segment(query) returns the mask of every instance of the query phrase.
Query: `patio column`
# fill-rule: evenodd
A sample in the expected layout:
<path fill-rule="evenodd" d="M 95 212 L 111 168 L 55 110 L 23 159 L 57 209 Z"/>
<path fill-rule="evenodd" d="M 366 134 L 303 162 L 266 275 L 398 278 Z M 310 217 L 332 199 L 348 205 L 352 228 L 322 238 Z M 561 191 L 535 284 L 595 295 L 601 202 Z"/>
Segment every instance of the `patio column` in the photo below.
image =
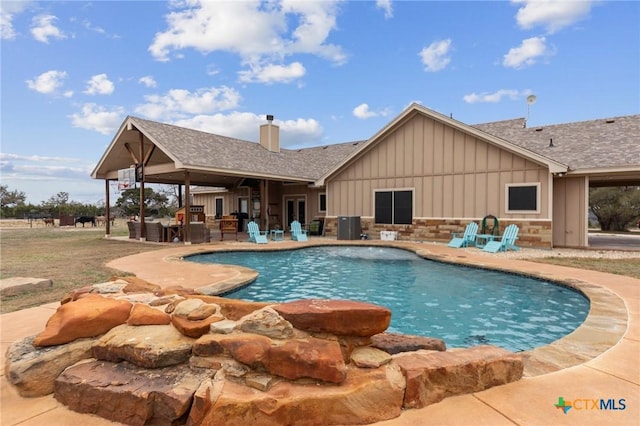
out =
<path fill-rule="evenodd" d="M 109 238 L 110 236 L 110 190 L 109 192 L 110 187 L 110 183 L 109 179 L 105 179 L 105 218 L 106 216 L 105 223 L 105 238 Z"/>
<path fill-rule="evenodd" d="M 140 190 L 139 194 L 140 198 L 139 214 L 140 220 L 140 241 L 146 241 L 145 222 L 145 192 L 144 181 L 145 177 L 144 168 L 144 135 L 139 131 L 139 165 L 138 163 L 140 176 L 139 175 L 140 185 Z M 138 172 L 138 166 L 137 168 L 136 172 Z"/>
<path fill-rule="evenodd" d="M 191 219 L 190 210 L 191 205 L 190 200 L 190 176 L 189 171 L 185 171 L 185 200 L 184 204 L 185 208 L 185 216 L 183 232 L 184 232 L 184 244 L 191 244 L 190 227 L 190 223 Z"/>
<path fill-rule="evenodd" d="M 261 199 L 261 214 L 265 219 L 265 229 L 270 231 L 270 220 L 268 212 L 269 189 L 269 181 L 265 179 L 264 181 L 264 195 Z"/>

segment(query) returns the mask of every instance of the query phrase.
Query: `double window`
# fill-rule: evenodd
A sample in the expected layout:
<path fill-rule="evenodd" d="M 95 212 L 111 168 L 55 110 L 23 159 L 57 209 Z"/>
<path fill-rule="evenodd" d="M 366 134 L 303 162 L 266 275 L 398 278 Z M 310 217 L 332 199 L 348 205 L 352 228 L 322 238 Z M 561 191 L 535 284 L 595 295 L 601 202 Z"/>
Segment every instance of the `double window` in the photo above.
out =
<path fill-rule="evenodd" d="M 408 225 L 412 224 L 413 204 L 413 190 L 382 190 L 375 192 L 375 224 L 399 224 Z"/>

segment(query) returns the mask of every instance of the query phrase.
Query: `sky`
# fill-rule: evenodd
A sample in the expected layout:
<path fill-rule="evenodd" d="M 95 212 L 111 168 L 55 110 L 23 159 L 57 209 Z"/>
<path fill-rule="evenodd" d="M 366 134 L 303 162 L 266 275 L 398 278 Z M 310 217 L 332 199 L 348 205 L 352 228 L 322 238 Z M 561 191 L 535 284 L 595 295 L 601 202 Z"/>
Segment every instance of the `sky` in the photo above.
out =
<path fill-rule="evenodd" d="M 104 181 L 90 179 L 90 174 L 128 115 L 257 142 L 259 126 L 270 113 L 280 127 L 282 148 L 298 148 L 369 139 L 414 101 L 469 125 L 525 117 L 531 126 L 640 114 L 640 1 L 559 1 L 555 0 L 471 1 L 249 1 L 1 1 L 0 6 L 1 63 L 0 68 L 0 182 L 11 190 L 24 191 L 29 203 L 38 204 L 64 191 L 72 201 L 101 205 L 105 198 Z M 113 187 L 110 197 L 117 200 L 117 188 Z"/>

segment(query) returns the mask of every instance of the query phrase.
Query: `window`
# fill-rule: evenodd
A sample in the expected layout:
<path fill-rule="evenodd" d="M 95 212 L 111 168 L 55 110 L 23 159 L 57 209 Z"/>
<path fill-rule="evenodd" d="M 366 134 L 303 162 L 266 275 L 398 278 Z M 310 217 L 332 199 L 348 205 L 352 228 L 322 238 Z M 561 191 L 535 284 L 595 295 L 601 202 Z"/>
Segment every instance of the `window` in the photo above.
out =
<path fill-rule="evenodd" d="M 320 193 L 319 196 L 319 211 L 322 212 L 326 212 L 326 193 Z"/>
<path fill-rule="evenodd" d="M 409 190 L 397 190 L 393 191 L 375 191 L 375 223 L 380 224 L 412 224 L 413 201 L 413 191 Z"/>
<path fill-rule="evenodd" d="M 540 213 L 540 183 L 528 183 L 526 184 L 506 184 L 506 213 Z"/>
<path fill-rule="evenodd" d="M 215 200 L 215 218 L 220 219 L 223 215 L 223 198 L 221 197 L 216 197 Z"/>

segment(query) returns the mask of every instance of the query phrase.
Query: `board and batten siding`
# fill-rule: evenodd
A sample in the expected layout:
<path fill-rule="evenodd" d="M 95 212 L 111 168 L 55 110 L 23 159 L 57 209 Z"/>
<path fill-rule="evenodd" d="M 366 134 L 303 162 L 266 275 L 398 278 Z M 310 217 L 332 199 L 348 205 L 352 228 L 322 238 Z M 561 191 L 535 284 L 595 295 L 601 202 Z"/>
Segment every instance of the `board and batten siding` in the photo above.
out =
<path fill-rule="evenodd" d="M 373 146 L 359 154 L 345 169 L 327 180 L 328 216 L 354 216 L 373 217 L 374 191 L 382 189 L 414 189 L 414 218 L 481 218 L 489 214 L 506 219 L 549 220 L 549 173 L 547 168 L 508 151 L 420 114 L 409 117 Z M 506 214 L 505 186 L 511 183 L 523 183 L 540 184 L 540 205 L 538 214 Z"/>

